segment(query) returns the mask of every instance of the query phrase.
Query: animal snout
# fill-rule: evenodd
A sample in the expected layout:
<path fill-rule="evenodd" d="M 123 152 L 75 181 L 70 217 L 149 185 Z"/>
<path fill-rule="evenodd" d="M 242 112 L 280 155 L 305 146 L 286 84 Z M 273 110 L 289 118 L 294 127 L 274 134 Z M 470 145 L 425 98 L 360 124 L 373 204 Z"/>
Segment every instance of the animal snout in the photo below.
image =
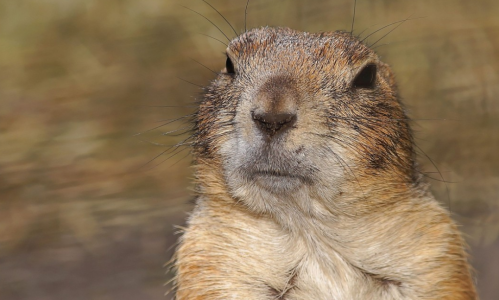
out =
<path fill-rule="evenodd" d="M 255 124 L 258 131 L 262 133 L 266 138 L 271 138 L 288 131 L 295 126 L 297 121 L 298 99 L 300 98 L 296 88 L 296 84 L 292 78 L 288 76 L 273 76 L 264 81 L 262 85 L 258 87 L 257 92 L 253 100 L 253 108 L 251 111 L 251 117 Z"/>
<path fill-rule="evenodd" d="M 295 113 L 286 113 L 264 112 L 258 112 L 252 111 L 252 119 L 256 124 L 258 129 L 263 133 L 269 137 L 273 137 L 277 134 L 283 133 L 293 127 L 296 122 L 297 117 Z"/>

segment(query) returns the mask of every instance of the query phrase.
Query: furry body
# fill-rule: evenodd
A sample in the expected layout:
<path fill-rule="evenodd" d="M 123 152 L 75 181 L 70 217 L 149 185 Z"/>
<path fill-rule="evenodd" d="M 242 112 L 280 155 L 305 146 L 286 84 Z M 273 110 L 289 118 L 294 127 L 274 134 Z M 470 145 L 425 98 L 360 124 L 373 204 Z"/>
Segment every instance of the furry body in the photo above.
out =
<path fill-rule="evenodd" d="M 476 299 L 462 238 L 448 214 L 434 199 L 420 179 L 415 162 L 412 136 L 390 68 L 370 49 L 351 35 L 341 32 L 314 34 L 295 31 L 285 28 L 262 28 L 249 31 L 231 41 L 227 49 L 227 67 L 207 89 L 196 118 L 196 141 L 194 147 L 198 200 L 176 254 L 177 278 L 177 299 Z"/>

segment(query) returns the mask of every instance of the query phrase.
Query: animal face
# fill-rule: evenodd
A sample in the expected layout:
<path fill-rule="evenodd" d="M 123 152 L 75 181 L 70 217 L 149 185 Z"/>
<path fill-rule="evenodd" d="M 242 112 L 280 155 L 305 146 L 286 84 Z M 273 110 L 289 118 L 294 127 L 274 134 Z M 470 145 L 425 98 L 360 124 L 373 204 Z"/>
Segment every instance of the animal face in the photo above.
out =
<path fill-rule="evenodd" d="M 341 32 L 312 34 L 284 28 L 262 28 L 249 31 L 231 41 L 227 49 L 227 66 L 207 90 L 199 111 L 196 125 L 197 139 L 195 149 L 199 162 L 208 157 L 220 164 L 228 189 L 233 196 L 258 212 L 271 212 L 281 206 L 299 207 L 305 211 L 322 211 L 315 206 L 327 206 L 340 195 L 361 189 L 370 189 L 382 181 L 401 184 L 410 183 L 413 179 L 413 162 L 412 139 L 405 114 L 399 101 L 392 73 L 387 65 L 381 62 L 372 50 L 349 34 Z"/>

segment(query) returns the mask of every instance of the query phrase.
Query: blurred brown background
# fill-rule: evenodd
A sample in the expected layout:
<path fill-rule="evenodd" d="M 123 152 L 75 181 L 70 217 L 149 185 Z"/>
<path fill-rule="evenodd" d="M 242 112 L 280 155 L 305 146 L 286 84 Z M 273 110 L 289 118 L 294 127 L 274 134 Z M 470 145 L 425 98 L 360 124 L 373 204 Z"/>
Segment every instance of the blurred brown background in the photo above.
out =
<path fill-rule="evenodd" d="M 224 45 L 206 34 L 225 42 L 223 35 L 205 19 L 180 5 L 194 9 L 215 23 L 231 38 L 234 34 L 220 16 L 200 0 L 177 1 L 169 0 L 44 0 L 0 1 L 0 299 L 143 299 L 163 299 L 168 287 L 162 286 L 171 275 L 162 265 L 169 259 L 174 241 L 174 225 L 182 225 L 191 207 L 189 148 L 170 149 L 166 147 L 182 141 L 189 135 L 165 136 L 164 132 L 186 128 L 185 118 L 155 129 L 167 121 L 193 113 L 192 102 L 202 93 L 197 85 L 206 85 L 215 75 L 199 63 L 217 71 L 224 67 Z M 377 50 L 396 72 L 401 91 L 415 124 L 422 166 L 430 177 L 440 179 L 436 166 L 448 183 L 430 179 L 434 193 L 452 212 L 469 241 L 482 299 L 499 299 L 499 51 L 499 2 L 495 0 L 466 1 L 462 0 L 424 1 L 392 0 L 366 1 L 358 0 L 355 33 L 364 36 L 387 24 L 410 17 L 415 19 L 405 23 L 377 44 Z M 265 25 L 286 26 L 305 31 L 350 30 L 353 7 L 352 0 L 270 1 L 252 0 L 248 10 L 248 28 Z M 244 0 L 210 0 L 240 33 L 244 28 Z M 372 43 L 389 31 L 391 26 L 368 39 Z"/>

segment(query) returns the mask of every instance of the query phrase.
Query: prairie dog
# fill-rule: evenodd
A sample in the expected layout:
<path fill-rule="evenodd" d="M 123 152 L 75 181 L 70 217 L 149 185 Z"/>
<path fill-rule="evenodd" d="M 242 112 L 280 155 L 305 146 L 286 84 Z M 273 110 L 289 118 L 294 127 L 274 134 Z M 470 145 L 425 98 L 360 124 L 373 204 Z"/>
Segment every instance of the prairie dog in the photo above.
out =
<path fill-rule="evenodd" d="M 234 39 L 228 44 L 226 67 L 206 89 L 195 118 L 195 174 L 198 199 L 176 253 L 176 299 L 314 299 L 318 300 L 383 299 L 477 299 L 476 293 L 461 236 L 446 210 L 441 207 L 429 192 L 417 169 L 411 131 L 389 66 L 379 60 L 375 52 L 352 35 L 344 32 L 310 33 L 284 28 L 264 28 L 249 30 Z"/>

